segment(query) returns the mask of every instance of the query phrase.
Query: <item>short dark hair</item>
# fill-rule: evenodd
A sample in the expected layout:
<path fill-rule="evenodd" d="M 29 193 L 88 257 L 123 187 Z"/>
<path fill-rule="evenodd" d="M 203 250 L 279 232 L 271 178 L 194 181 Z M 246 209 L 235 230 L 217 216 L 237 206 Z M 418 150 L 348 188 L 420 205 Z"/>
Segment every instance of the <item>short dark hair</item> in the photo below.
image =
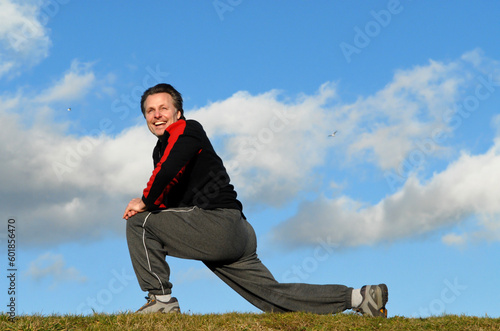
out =
<path fill-rule="evenodd" d="M 183 104 L 183 100 L 180 92 L 177 91 L 171 84 L 161 83 L 147 89 L 143 94 L 141 98 L 141 110 L 145 118 L 145 112 L 144 103 L 148 96 L 159 93 L 167 93 L 172 97 L 174 105 L 177 111 L 181 111 L 181 119 L 185 119 L 184 115 Z"/>

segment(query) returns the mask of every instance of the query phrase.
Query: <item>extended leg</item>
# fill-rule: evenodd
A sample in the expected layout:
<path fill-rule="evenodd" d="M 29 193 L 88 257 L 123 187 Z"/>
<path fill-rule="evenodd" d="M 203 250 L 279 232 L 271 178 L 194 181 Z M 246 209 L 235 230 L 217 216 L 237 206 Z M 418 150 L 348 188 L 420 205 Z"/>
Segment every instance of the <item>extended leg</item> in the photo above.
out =
<path fill-rule="evenodd" d="M 278 283 L 269 271 L 258 258 L 256 252 L 256 242 L 254 229 L 243 219 L 246 225 L 249 240 L 244 256 L 234 263 L 216 263 L 204 262 L 210 269 L 233 289 L 258 308 L 264 311 L 280 312 L 297 311 L 303 311 L 324 314 L 336 313 L 351 308 L 351 298 L 352 288 L 342 285 L 319 285 L 300 283 Z"/>

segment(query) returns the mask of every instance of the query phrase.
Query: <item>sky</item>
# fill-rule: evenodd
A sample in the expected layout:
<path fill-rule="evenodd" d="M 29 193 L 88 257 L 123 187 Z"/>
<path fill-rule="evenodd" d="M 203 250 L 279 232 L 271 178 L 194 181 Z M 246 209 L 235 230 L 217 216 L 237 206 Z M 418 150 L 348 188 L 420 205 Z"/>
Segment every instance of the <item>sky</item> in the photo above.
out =
<path fill-rule="evenodd" d="M 202 123 L 218 154 L 222 157 L 248 219 L 257 232 L 259 257 L 279 282 L 301 282 L 317 284 L 342 284 L 356 288 L 369 284 L 387 283 L 389 289 L 388 316 L 425 317 L 446 314 L 499 317 L 500 193 L 500 46 L 497 39 L 500 29 L 500 4 L 495 1 L 303 1 L 224 0 L 206 1 L 154 1 L 0 0 L 0 248 L 2 264 L 0 311 L 6 311 L 13 296 L 17 314 L 56 315 L 131 312 L 146 303 L 131 266 L 122 215 L 129 200 L 140 196 L 153 170 L 151 155 L 155 142 L 140 112 L 139 100 L 144 89 L 161 82 L 171 83 L 183 94 L 185 115 Z M 172 272 L 173 293 L 185 313 L 259 312 L 198 262 L 166 257 Z M 9 235 L 15 237 L 13 285 L 9 278 Z M 16 295 L 7 294 L 12 284 Z"/>

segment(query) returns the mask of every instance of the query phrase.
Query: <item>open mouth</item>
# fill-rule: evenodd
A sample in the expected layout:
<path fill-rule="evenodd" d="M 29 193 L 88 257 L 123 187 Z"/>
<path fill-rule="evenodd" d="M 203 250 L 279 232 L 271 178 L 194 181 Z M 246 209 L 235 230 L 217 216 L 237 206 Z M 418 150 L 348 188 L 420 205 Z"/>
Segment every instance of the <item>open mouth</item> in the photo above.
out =
<path fill-rule="evenodd" d="M 159 126 L 167 123 L 165 122 L 155 122 L 154 124 L 155 126 Z"/>

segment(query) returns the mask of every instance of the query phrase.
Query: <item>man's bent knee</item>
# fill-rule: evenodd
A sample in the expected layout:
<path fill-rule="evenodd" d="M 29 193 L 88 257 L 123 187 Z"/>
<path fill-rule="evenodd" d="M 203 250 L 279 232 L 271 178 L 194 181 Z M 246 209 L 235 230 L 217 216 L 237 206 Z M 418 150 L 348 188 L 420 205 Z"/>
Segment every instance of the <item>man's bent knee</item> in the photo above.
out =
<path fill-rule="evenodd" d="M 131 217 L 127 220 L 127 228 L 136 227 L 142 227 L 144 222 L 145 218 L 149 212 L 141 212 L 143 213 L 139 213 Z"/>

